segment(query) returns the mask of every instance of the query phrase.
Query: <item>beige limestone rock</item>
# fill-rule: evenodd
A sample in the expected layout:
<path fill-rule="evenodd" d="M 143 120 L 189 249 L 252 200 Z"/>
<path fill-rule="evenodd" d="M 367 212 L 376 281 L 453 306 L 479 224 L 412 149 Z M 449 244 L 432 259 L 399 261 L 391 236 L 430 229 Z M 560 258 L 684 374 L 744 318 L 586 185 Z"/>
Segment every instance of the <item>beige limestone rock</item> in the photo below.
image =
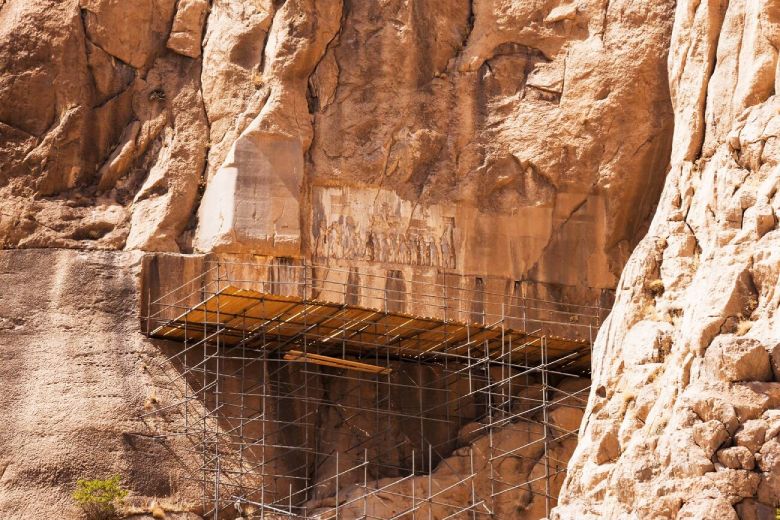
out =
<path fill-rule="evenodd" d="M 752 453 L 756 453 L 764 443 L 767 429 L 767 423 L 763 420 L 751 420 L 745 422 L 737 432 L 734 437 L 734 442 L 739 446 L 744 446 Z"/>
<path fill-rule="evenodd" d="M 134 3 L 106 0 L 79 0 L 78 5 L 84 16 L 84 25 L 87 38 L 107 53 L 136 69 L 142 69 L 149 66 L 165 40 L 169 30 L 169 24 L 174 12 L 176 0 L 140 0 Z"/>
<path fill-rule="evenodd" d="M 719 336 L 707 349 L 705 357 L 705 363 L 715 377 L 719 376 L 730 382 L 749 381 L 766 381 L 771 379 L 771 370 L 768 353 L 759 341 L 749 338 L 737 338 L 726 336 Z"/>
<path fill-rule="evenodd" d="M 264 87 L 261 68 L 264 47 L 275 10 L 272 0 L 239 3 L 229 0 L 215 0 L 212 4 L 203 45 L 203 67 L 208 73 L 202 75 L 203 96 L 210 127 L 210 145 L 207 172 L 207 178 L 211 179 L 223 162 L 232 144 L 259 112 L 269 95 L 268 89 Z"/>
<path fill-rule="evenodd" d="M 780 381 L 780 342 L 771 346 L 768 350 L 770 354 L 770 362 L 775 382 L 776 381 Z"/>
<path fill-rule="evenodd" d="M 137 495 L 171 499 L 194 500 L 197 496 L 184 477 L 186 471 L 180 463 L 195 464 L 181 439 L 162 439 L 150 434 L 150 421 L 140 418 L 145 399 L 153 392 L 164 406 L 170 394 L 165 385 L 169 378 L 153 375 L 148 368 L 164 360 L 164 353 L 138 333 L 138 318 L 140 253 L 33 249 L 0 252 L 0 342 L 3 361 L 0 365 L 0 408 L 4 426 L 0 430 L 0 463 L 4 484 L 0 492 L 0 518 L 84 518 L 71 498 L 76 480 L 121 475 L 123 484 Z M 176 413 L 167 418 L 176 422 Z"/>
<path fill-rule="evenodd" d="M 442 518 L 456 513 L 458 507 L 471 503 L 473 491 L 478 501 L 485 501 L 498 518 L 537 519 L 545 515 L 545 501 L 542 495 L 545 490 L 545 464 L 541 457 L 544 451 L 543 439 L 544 431 L 535 419 L 542 411 L 536 411 L 527 423 L 525 418 L 507 423 L 504 427 L 494 429 L 491 437 L 484 434 L 473 437 L 470 444 L 455 451 L 453 455 L 441 461 L 430 476 L 424 475 L 409 479 L 382 479 L 368 484 L 382 490 L 362 500 L 362 483 L 343 490 L 339 497 L 341 505 L 338 511 L 339 518 L 362 518 L 364 514 L 379 518 L 390 518 L 412 508 L 411 496 L 424 497 L 431 491 L 438 494 L 435 501 L 428 503 L 423 499 L 418 501 L 419 508 L 414 512 L 415 516 Z M 554 460 L 569 457 L 576 444 L 576 439 L 560 435 L 566 432 L 559 430 L 572 420 L 581 420 L 581 410 L 568 407 L 564 401 L 551 408 L 552 439 L 547 449 Z M 330 518 L 334 513 L 335 497 L 326 495 L 310 503 L 312 518 Z M 583 387 L 584 379 L 568 380 L 559 386 L 571 390 Z M 562 483 L 561 475 L 550 478 L 550 490 L 555 494 Z M 473 490 L 469 482 L 463 482 L 462 477 L 472 469 L 475 473 Z M 479 423 L 474 422 L 461 429 L 461 433 L 468 432 L 472 434 Z M 490 468 L 486 462 L 491 453 L 501 459 Z M 511 455 L 501 458 L 499 454 L 511 451 Z M 501 492 L 496 499 L 490 495 Z M 530 481 L 525 487 L 518 485 Z"/>
<path fill-rule="evenodd" d="M 579 519 L 578 511 L 586 511 L 600 518 L 627 518 L 641 514 L 661 518 L 738 518 L 732 506 L 747 498 L 739 513 L 776 506 L 776 478 L 765 470 L 773 465 L 775 432 L 770 421 L 777 405 L 767 349 L 777 343 L 779 321 L 777 313 L 780 234 L 777 229 L 778 193 L 777 127 L 780 105 L 770 85 L 777 83 L 777 48 L 768 43 L 776 35 L 777 2 L 678 1 L 668 64 L 675 119 L 671 169 L 649 233 L 634 252 L 619 283 L 616 304 L 594 347 L 594 386 L 609 396 L 635 379 L 642 366 L 632 362 L 637 347 L 628 350 L 626 341 L 642 318 L 671 324 L 669 350 L 653 382 L 655 400 L 644 423 L 635 423 L 626 409 L 604 407 L 592 396 L 577 451 L 571 462 L 559 504 L 551 518 Z M 600 452 L 602 432 L 619 425 L 627 439 L 618 459 L 597 473 L 592 470 L 592 459 Z M 676 461 L 691 460 L 700 448 L 707 456 L 727 435 L 712 433 L 720 429 L 720 422 L 736 444 L 718 451 L 718 464 L 687 471 Z M 649 465 L 660 460 L 658 471 L 633 486 L 633 493 L 626 498 L 612 483 L 620 476 Z M 650 298 L 640 289 L 659 276 L 669 289 Z M 642 507 L 660 496 L 674 497 L 663 505 Z"/>
<path fill-rule="evenodd" d="M 0 217 L 0 244 L 9 247 L 223 251 L 309 257 L 321 263 L 400 270 L 407 279 L 445 268 L 480 277 L 489 272 L 504 284 L 522 283 L 522 294 L 574 303 L 610 306 L 613 286 L 630 249 L 643 233 L 667 168 L 673 116 L 663 66 L 672 20 L 671 0 L 646 6 L 590 0 L 579 2 L 435 2 L 419 6 L 391 1 L 376 8 L 362 2 L 343 10 L 342 2 L 201 0 L 145 0 L 131 4 L 109 0 L 66 0 L 49 9 L 49 1 L 5 2 L 0 19 L 2 152 L 9 159 L 0 164 L 0 199 L 7 208 Z M 121 208 L 122 218 L 93 225 L 94 215 L 108 206 Z M 577 333 L 584 338 L 589 331 L 584 323 Z"/>
<path fill-rule="evenodd" d="M 632 199 L 645 189 L 629 184 L 618 171 L 635 160 L 650 165 L 649 148 L 664 147 L 663 138 L 651 138 L 640 148 L 601 149 L 595 136 L 614 115 L 613 108 L 624 96 L 636 96 L 637 89 L 599 65 L 602 58 L 618 62 L 654 84 L 649 48 L 629 45 L 640 18 L 653 31 L 652 46 L 664 41 L 670 9 L 660 4 L 635 11 L 611 25 L 611 33 L 602 36 L 604 16 L 598 2 L 551 2 L 540 8 L 527 2 L 475 2 L 471 27 L 467 2 L 448 2 L 446 9 L 424 8 L 432 13 L 411 32 L 399 31 L 369 16 L 367 4 L 351 10 L 340 35 L 316 71 L 314 135 L 308 167 L 312 180 L 311 253 L 317 258 L 364 264 L 377 262 L 416 266 L 451 267 L 470 273 L 485 271 L 557 285 L 612 286 L 610 264 L 630 242 L 628 229 L 637 227 L 613 202 L 610 192 Z M 648 107 L 664 105 L 653 94 L 632 105 L 638 113 L 626 119 L 648 121 L 648 125 L 630 138 L 665 128 L 662 113 Z M 422 54 L 395 55 L 392 49 L 416 46 L 422 34 L 440 35 Z M 565 271 L 558 259 L 581 254 L 588 271 Z M 369 56 L 392 65 L 370 70 L 350 66 Z M 597 227 L 611 237 L 602 243 L 581 239 Z M 575 179 L 568 173 L 575 162 L 579 170 L 592 172 L 589 180 Z M 365 46 L 353 45 L 364 32 L 378 34 Z M 589 113 L 587 117 L 569 125 L 573 113 Z M 377 125 L 357 115 L 376 114 Z M 414 17 L 408 10 L 399 8 L 398 17 Z M 372 89 L 362 87 L 370 76 Z M 567 148 L 563 156 L 553 150 Z"/>
<path fill-rule="evenodd" d="M 768 427 L 765 436 L 765 441 L 770 440 L 777 435 L 780 434 L 780 410 L 768 410 L 762 415 L 762 419 L 766 420 Z"/>
<path fill-rule="evenodd" d="M 304 192 L 304 154 L 313 138 L 306 98 L 307 79 L 323 55 L 326 47 L 339 29 L 341 14 L 341 2 L 325 4 L 301 0 L 285 3 L 275 14 L 279 21 L 271 26 L 264 54 L 263 78 L 270 91 L 261 111 L 234 142 L 223 164 L 208 184 L 198 214 L 200 223 L 195 240 L 196 250 L 207 251 L 244 252 L 296 256 L 302 253 L 300 194 Z"/>
<path fill-rule="evenodd" d="M 727 500 L 721 498 L 705 499 L 696 499 L 685 503 L 680 509 L 675 518 L 681 520 L 700 520 L 707 519 L 740 520 L 735 510 Z"/>
<path fill-rule="evenodd" d="M 725 441 L 730 438 L 729 433 L 720 421 L 714 420 L 696 424 L 693 428 L 693 437 L 696 444 L 704 450 L 707 457 L 711 457 Z"/>
<path fill-rule="evenodd" d="M 780 442 L 775 438 L 765 443 L 756 458 L 758 467 L 762 472 L 762 479 L 758 489 L 757 499 L 761 502 L 766 504 L 775 505 L 780 492 Z"/>
<path fill-rule="evenodd" d="M 0 244 L 4 247 L 64 247 L 98 249 L 144 248 L 176 251 L 187 242 L 185 229 L 192 217 L 207 144 L 207 128 L 200 91 L 200 62 L 191 63 L 164 48 L 174 13 L 174 0 L 150 0 L 132 4 L 106 0 L 69 0 L 52 5 L 48 1 L 6 3 L 0 13 L 0 61 L 9 63 L 0 78 L 1 119 L 7 127 L 0 145 L 9 159 L 0 162 L 0 195 L 5 209 L 0 217 Z"/>
<path fill-rule="evenodd" d="M 724 466 L 731 469 L 739 469 L 752 470 L 755 466 L 755 460 L 753 455 L 749 449 L 743 446 L 735 446 L 717 451 L 717 456 L 718 462 Z"/>
<path fill-rule="evenodd" d="M 776 515 L 776 508 L 759 502 L 753 499 L 745 499 L 735 505 L 735 509 L 740 520 L 773 520 Z"/>
<path fill-rule="evenodd" d="M 578 447 L 554 518 L 734 518 L 733 505 L 756 496 L 755 510 L 780 495 L 777 479 L 778 392 L 756 343 L 775 346 L 780 333 L 778 156 L 780 139 L 777 63 L 779 9 L 775 0 L 545 1 L 349 2 L 214 0 L 208 13 L 205 1 L 5 0 L 0 11 L 0 247 L 226 252 L 302 257 L 327 264 L 403 273 L 407 280 L 452 271 L 477 276 L 490 273 L 503 292 L 517 283 L 523 294 L 576 303 L 610 303 L 610 290 L 617 288 L 618 303 L 594 347 L 594 387 Z M 67 499 L 65 477 L 127 457 L 111 435 L 128 408 L 110 382 L 139 385 L 113 334 L 121 296 L 137 301 L 124 278 L 120 286 L 90 286 L 127 273 L 128 254 L 32 252 L 15 257 L 4 272 L 24 274 L 31 282 L 49 279 L 54 292 L 39 300 L 16 288 L 3 323 L 15 332 L 24 302 L 39 302 L 35 323 L 42 327 L 54 316 L 67 374 L 50 375 L 51 352 L 23 349 L 8 365 L 11 432 L 29 432 L 36 454 L 24 450 L 18 435 L 7 433 L 2 445 L 18 455 L 2 476 L 6 482 L 32 482 L 61 507 Z M 728 435 L 751 452 L 760 442 L 758 419 L 768 422 L 755 471 L 717 467 L 709 460 Z M 66 382 L 96 405 L 82 410 L 99 428 L 88 435 L 63 410 L 75 409 L 65 394 L 47 391 Z M 499 505 L 505 517 L 519 507 L 538 518 L 541 506 L 532 488 Z M 529 450 L 527 466 L 511 460 L 500 470 L 508 482 L 540 472 L 536 450 Z M 89 288 L 98 308 L 64 313 L 76 285 Z M 14 516 L 11 504 L 28 503 L 34 492 L 23 486 L 4 491 L 0 512 Z M 99 370 L 80 364 L 92 345 L 117 345 Z M 89 436 L 101 450 L 82 463 L 70 446 Z M 70 319 L 88 315 L 95 332 L 75 337 Z M 562 428 L 569 429 L 581 416 L 562 407 L 552 416 Z M 163 477 L 144 468 L 133 481 L 158 483 Z M 626 264 L 657 202 L 655 221 Z M 52 333 L 18 341 L 21 346 L 52 341 Z M 453 454 L 450 462 L 463 473 L 466 452 Z M 571 438 L 555 448 L 564 460 L 573 449 Z M 122 337 L 138 337 L 123 313 Z M 460 478 L 441 469 L 437 487 Z M 380 516 L 401 505 L 376 504 Z M 106 377 L 105 366 L 121 369 L 123 375 Z M 506 434 L 507 447 L 523 441 Z M 664 290 L 647 291 L 658 280 Z M 34 436 L 53 431 L 57 439 Z"/>
<path fill-rule="evenodd" d="M 205 0 L 179 0 L 177 4 L 173 25 L 166 44 L 168 48 L 180 54 L 193 58 L 198 58 L 201 53 L 201 40 L 203 28 L 207 12 L 209 8 L 209 3 Z"/>

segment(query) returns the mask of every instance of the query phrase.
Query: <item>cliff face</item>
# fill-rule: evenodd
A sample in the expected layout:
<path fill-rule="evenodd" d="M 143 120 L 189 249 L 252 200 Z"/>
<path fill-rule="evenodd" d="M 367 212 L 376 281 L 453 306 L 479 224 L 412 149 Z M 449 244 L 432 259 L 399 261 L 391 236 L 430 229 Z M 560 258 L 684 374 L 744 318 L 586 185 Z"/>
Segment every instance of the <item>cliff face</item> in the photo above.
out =
<path fill-rule="evenodd" d="M 154 377 L 150 368 L 160 362 L 161 351 L 137 332 L 137 281 L 140 253 L 86 252 L 67 250 L 0 251 L 0 375 L 0 412 L 4 426 L 0 430 L 0 518 L 83 518 L 70 496 L 77 478 L 117 474 L 133 487 L 135 494 L 164 497 L 172 495 L 188 496 L 187 468 L 197 466 L 181 439 L 172 439 L 165 443 L 151 435 L 148 422 L 141 418 L 148 401 L 168 401 L 160 374 Z"/>
<path fill-rule="evenodd" d="M 593 386 L 579 447 L 572 461 L 557 518 L 755 518 L 772 516 L 780 498 L 780 438 L 780 360 L 778 319 L 780 252 L 778 177 L 780 103 L 777 98 L 780 3 L 772 1 L 712 1 L 678 1 L 669 60 L 669 74 L 675 112 L 675 133 L 671 169 L 650 231 L 634 252 L 619 283 L 614 311 L 603 327 L 594 350 Z"/>
<path fill-rule="evenodd" d="M 563 303 L 609 304 L 617 287 L 617 303 L 594 348 L 594 384 L 578 445 L 555 517 L 755 518 L 780 497 L 780 349 L 778 272 L 777 51 L 780 40 L 780 3 L 776 0 L 452 0 L 367 2 L 343 0 L 0 0 L 0 274 L 7 280 L 0 296 L 1 406 L 10 426 L 0 434 L 0 513 L 35 518 L 75 515 L 67 495 L 74 479 L 93 471 L 122 472 L 139 493 L 188 496 L 190 490 L 174 488 L 182 452 L 140 435 L 139 411 L 154 388 L 164 402 L 166 389 L 144 367 L 164 361 L 164 349 L 139 336 L 141 257 L 147 252 L 206 253 L 232 258 L 285 257 L 415 281 L 458 273 L 475 285 L 516 297 L 514 290 Z M 183 275 L 174 268 L 160 274 L 162 286 Z M 542 509 L 529 493 L 522 498 L 534 515 Z M 532 474 L 534 465 L 506 470 L 512 476 Z M 640 242 L 656 203 L 658 208 L 647 236 Z M 454 452 L 450 464 L 460 468 L 466 460 Z M 458 476 L 442 470 L 436 478 L 445 482 Z M 573 446 L 560 446 L 564 460 Z"/>
<path fill-rule="evenodd" d="M 132 4 L 105 0 L 29 1 L 5 1 L 0 11 L 0 147 L 5 158 L 0 167 L 0 244 L 6 248 L 63 247 L 86 249 L 243 253 L 314 258 L 324 263 L 354 266 L 392 266 L 408 275 L 437 269 L 539 282 L 529 289 L 546 296 L 552 289 L 571 301 L 592 302 L 612 288 L 630 251 L 643 232 L 666 173 L 672 129 L 671 107 L 664 68 L 674 2 L 583 1 L 369 2 L 150 0 Z"/>

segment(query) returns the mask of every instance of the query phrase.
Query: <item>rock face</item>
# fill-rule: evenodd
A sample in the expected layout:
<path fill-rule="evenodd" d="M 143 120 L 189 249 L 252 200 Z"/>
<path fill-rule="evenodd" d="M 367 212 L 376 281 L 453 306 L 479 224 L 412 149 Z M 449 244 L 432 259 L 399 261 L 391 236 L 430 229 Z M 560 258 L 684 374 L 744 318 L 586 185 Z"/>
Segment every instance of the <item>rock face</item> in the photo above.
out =
<path fill-rule="evenodd" d="M 593 388 L 577 452 L 571 462 L 563 496 L 553 518 L 770 518 L 780 499 L 776 458 L 780 380 L 772 370 L 780 329 L 777 312 L 780 235 L 776 225 L 779 211 L 780 101 L 776 98 L 780 7 L 777 1 L 686 1 L 678 1 L 669 59 L 670 84 L 676 113 L 671 171 L 649 233 L 633 253 L 620 281 L 613 313 L 602 329 L 594 351 Z M 667 344 L 654 358 L 637 352 L 656 351 L 657 338 L 646 331 L 654 327 Z M 615 444 L 614 457 L 602 457 L 604 443 Z"/>
<path fill-rule="evenodd" d="M 619 6 L 607 13 L 601 1 L 563 5 L 548 1 L 543 8 L 527 2 L 502 3 L 457 1 L 418 6 L 393 1 L 380 8 L 369 3 L 346 3 L 338 9 L 317 13 L 317 29 L 296 26 L 296 31 L 314 31 L 295 55 L 275 42 L 291 38 L 276 26 L 290 11 L 316 16 L 309 7 L 288 2 L 275 16 L 264 52 L 264 63 L 256 78 L 262 101 L 242 115 L 244 123 L 233 143 L 210 154 L 208 183 L 199 212 L 194 244 L 195 250 L 302 255 L 334 265 L 392 266 L 411 278 L 416 272 L 437 267 L 472 274 L 489 272 L 511 279 L 530 279 L 571 294 L 587 286 L 591 302 L 601 289 L 611 289 L 635 237 L 639 234 L 665 171 L 672 122 L 662 66 L 672 14 L 668 3 L 640 9 Z M 572 256 L 586 269 L 562 269 L 561 258 Z M 652 172 L 645 177 L 626 174 L 638 170 Z M 620 65 L 603 68 L 605 59 Z"/>
<path fill-rule="evenodd" d="M 778 178 L 780 3 L 776 0 L 456 0 L 361 2 L 346 0 L 0 0 L 0 249 L 0 266 L 0 337 L 3 355 L 0 401 L 7 427 L 0 432 L 0 517 L 75 517 L 68 486 L 86 471 L 122 471 L 140 494 L 197 496 L 168 484 L 177 478 L 175 456 L 138 432 L 147 426 L 138 415 L 153 388 L 166 391 L 143 366 L 166 355 L 138 334 L 139 274 L 143 252 L 206 253 L 235 258 L 274 257 L 346 268 L 358 278 L 369 273 L 391 274 L 398 284 L 459 274 L 508 297 L 535 296 L 564 304 L 609 304 L 617 287 L 617 306 L 600 333 L 594 354 L 593 387 L 580 439 L 554 518 L 763 518 L 780 504 L 780 364 Z M 476 453 L 478 475 L 485 441 L 474 424 L 460 432 L 463 446 L 434 471 L 436 485 L 455 481 Z M 505 503 L 505 518 L 520 500 L 529 517 L 543 514 L 529 489 Z M 536 462 L 505 467 L 507 480 L 540 471 Z M 404 506 L 384 497 L 371 502 L 376 515 Z M 325 493 L 317 505 L 327 517 L 332 505 Z M 574 447 L 569 441 L 555 448 L 564 460 Z M 411 479 L 410 486 L 430 486 L 428 477 Z M 571 430 L 575 414 L 557 418 Z M 507 446 L 521 441 L 501 433 Z"/>
<path fill-rule="evenodd" d="M 162 497 L 174 494 L 188 497 L 189 485 L 183 478 L 186 465 L 196 465 L 180 440 L 163 441 L 150 435 L 144 408 L 165 399 L 164 379 L 152 377 L 149 367 L 160 362 L 161 351 L 137 332 L 138 272 L 141 258 L 138 253 L 84 252 L 65 250 L 0 251 L 0 278 L 3 289 L 0 293 L 0 412 L 4 421 L 0 433 L 0 518 L 82 518 L 70 496 L 76 479 L 119 474 L 135 494 Z"/>
<path fill-rule="evenodd" d="M 89 0 L 46 1 L 5 1 L 0 10 L 0 60 L 3 72 L 0 82 L 0 146 L 4 159 L 0 168 L 0 200 L 4 201 L 0 224 L 0 244 L 4 247 L 73 247 L 77 248 L 167 250 L 175 249 L 195 207 L 208 144 L 208 128 L 200 84 L 201 62 L 165 50 L 175 12 L 174 46 L 186 46 L 184 35 L 201 31 L 196 27 L 182 27 L 199 17 L 181 12 L 189 4 L 181 1 L 177 13 L 175 0 L 146 0 L 136 3 Z"/>
<path fill-rule="evenodd" d="M 549 491 L 556 495 L 563 480 L 557 462 L 546 468 L 546 460 L 558 461 L 569 458 L 576 444 L 576 438 L 563 434 L 580 423 L 583 415 L 577 397 L 566 397 L 566 392 L 573 392 L 586 387 L 589 381 L 570 380 L 561 384 L 562 391 L 549 393 L 558 404 L 552 408 L 548 433 L 540 423 L 541 413 L 508 422 L 488 435 L 480 435 L 471 441 L 464 442 L 452 455 L 439 462 L 430 474 L 411 478 L 386 478 L 368 482 L 369 489 L 379 489 L 364 501 L 365 489 L 362 482 L 346 486 L 338 500 L 345 505 L 334 510 L 335 500 L 332 496 L 311 504 L 313 518 L 355 518 L 373 517 L 377 518 L 410 517 L 414 516 L 436 518 L 471 516 L 471 512 L 458 511 L 467 504 L 484 504 L 474 509 L 478 517 L 491 512 L 497 518 L 528 520 L 542 518 L 546 513 L 545 494 L 547 482 L 545 472 L 553 475 L 549 479 Z M 480 423 L 471 423 L 462 430 L 485 428 Z M 546 448 L 542 441 L 546 434 L 551 438 Z M 545 448 L 550 458 L 544 459 Z M 429 493 L 433 499 L 425 501 Z"/>
<path fill-rule="evenodd" d="M 0 244 L 4 247 L 61 247 L 185 252 L 196 251 L 304 257 L 332 265 L 393 268 L 409 279 L 419 272 L 441 270 L 530 281 L 530 293 L 577 303 L 610 303 L 610 295 L 629 252 L 644 231 L 666 174 L 672 131 L 672 113 L 664 66 L 671 28 L 673 0 L 641 6 L 629 1 L 441 1 L 418 4 L 327 1 L 151 0 L 131 3 L 106 0 L 7 0 L 0 11 L 0 149 L 6 158 L 0 165 Z"/>

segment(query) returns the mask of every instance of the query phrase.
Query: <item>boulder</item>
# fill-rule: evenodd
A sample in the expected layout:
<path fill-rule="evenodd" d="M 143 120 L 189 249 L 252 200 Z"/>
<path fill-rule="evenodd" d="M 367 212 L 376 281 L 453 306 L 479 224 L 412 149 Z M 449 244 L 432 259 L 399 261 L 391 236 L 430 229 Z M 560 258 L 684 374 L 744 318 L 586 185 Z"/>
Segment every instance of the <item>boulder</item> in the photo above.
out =
<path fill-rule="evenodd" d="M 725 441 L 729 439 L 729 433 L 721 422 L 716 420 L 711 420 L 701 423 L 697 423 L 693 428 L 693 434 L 694 442 L 705 451 L 707 458 L 711 457 Z"/>
<path fill-rule="evenodd" d="M 707 350 L 705 356 L 705 364 L 712 375 L 730 382 L 751 381 L 769 381 L 772 376 L 769 354 L 760 342 L 754 339 L 738 337 L 731 335 L 721 335 L 714 340 Z"/>
<path fill-rule="evenodd" d="M 770 355 L 770 362 L 773 374 L 775 381 L 780 381 L 780 341 L 770 347 L 768 351 Z"/>
<path fill-rule="evenodd" d="M 205 0 L 179 0 L 171 31 L 167 43 L 167 47 L 175 52 L 191 58 L 198 58 L 201 54 L 201 40 L 206 14 L 209 8 L 209 3 Z"/>
<path fill-rule="evenodd" d="M 722 465 L 730 469 L 741 469 L 752 470 L 755 466 L 755 460 L 753 455 L 750 450 L 743 446 L 735 446 L 728 448 L 722 449 L 717 452 L 717 459 Z"/>
<path fill-rule="evenodd" d="M 757 496 L 758 500 L 765 503 L 776 504 L 780 494 L 780 443 L 776 437 L 764 444 L 756 458 L 757 458 L 758 467 L 763 473 Z"/>
<path fill-rule="evenodd" d="M 735 510 L 728 501 L 720 497 L 714 498 L 706 498 L 694 499 L 684 504 L 677 515 L 675 520 L 740 520 Z"/>
<path fill-rule="evenodd" d="M 759 419 L 753 419 L 745 422 L 735 434 L 734 439 L 736 445 L 746 447 L 752 453 L 758 452 L 764 441 L 767 428 L 767 423 Z"/>
<path fill-rule="evenodd" d="M 776 520 L 776 508 L 767 504 L 762 503 L 752 498 L 748 498 L 743 500 L 735 505 L 735 508 L 740 520 Z"/>

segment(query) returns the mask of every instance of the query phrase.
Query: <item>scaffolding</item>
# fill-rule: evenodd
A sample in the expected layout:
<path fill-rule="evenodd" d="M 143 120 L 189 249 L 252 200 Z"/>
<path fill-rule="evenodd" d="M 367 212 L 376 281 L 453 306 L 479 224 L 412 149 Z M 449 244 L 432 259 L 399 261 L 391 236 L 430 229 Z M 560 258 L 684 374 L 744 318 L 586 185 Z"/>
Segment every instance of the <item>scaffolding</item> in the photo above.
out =
<path fill-rule="evenodd" d="M 148 418 L 179 413 L 180 420 L 151 422 L 162 436 L 182 435 L 201 464 L 189 475 L 200 487 L 202 513 L 209 518 L 438 518 L 542 518 L 554 507 L 588 394 L 591 341 L 607 310 L 597 305 L 573 305 L 526 297 L 513 282 L 502 292 L 488 292 L 481 279 L 441 273 L 432 279 L 408 281 L 397 271 L 379 274 L 279 260 L 261 265 L 213 261 L 196 277 L 146 304 L 145 328 L 149 337 L 178 342 L 164 365 L 176 367 L 171 380 L 178 398 L 143 414 Z"/>

